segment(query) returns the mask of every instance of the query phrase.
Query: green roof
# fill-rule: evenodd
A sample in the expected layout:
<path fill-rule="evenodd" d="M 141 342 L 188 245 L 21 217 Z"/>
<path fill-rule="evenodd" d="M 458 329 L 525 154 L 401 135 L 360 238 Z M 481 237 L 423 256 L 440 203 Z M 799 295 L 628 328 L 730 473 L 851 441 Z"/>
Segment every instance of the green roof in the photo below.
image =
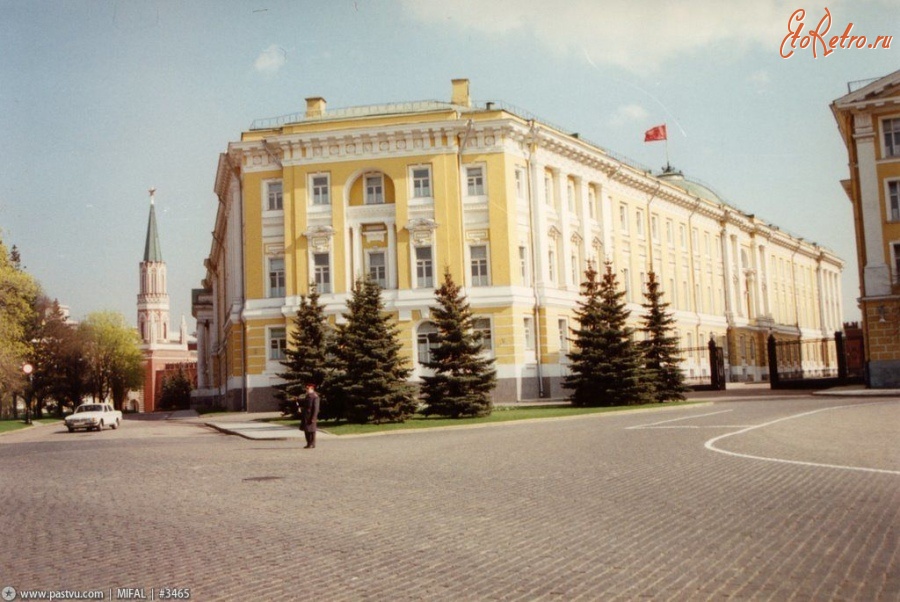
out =
<path fill-rule="evenodd" d="M 151 202 L 147 231 L 143 262 L 163 262 L 155 215 L 155 206 Z"/>

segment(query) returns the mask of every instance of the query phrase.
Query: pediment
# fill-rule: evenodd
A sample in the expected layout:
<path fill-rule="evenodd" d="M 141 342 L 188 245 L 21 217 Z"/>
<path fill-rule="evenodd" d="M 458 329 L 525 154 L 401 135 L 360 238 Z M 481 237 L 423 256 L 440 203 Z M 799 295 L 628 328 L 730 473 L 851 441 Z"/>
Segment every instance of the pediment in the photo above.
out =
<path fill-rule="evenodd" d="M 900 69 L 888 75 L 870 82 L 835 101 L 835 105 L 840 108 L 860 108 L 864 106 L 900 103 Z"/>

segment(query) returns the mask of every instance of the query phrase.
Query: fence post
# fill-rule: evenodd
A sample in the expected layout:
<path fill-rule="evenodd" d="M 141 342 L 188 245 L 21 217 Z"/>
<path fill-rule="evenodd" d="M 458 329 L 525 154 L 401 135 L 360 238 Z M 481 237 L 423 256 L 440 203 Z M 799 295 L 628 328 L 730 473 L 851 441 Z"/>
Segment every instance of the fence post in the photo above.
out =
<path fill-rule="evenodd" d="M 717 364 L 717 349 L 715 341 L 711 336 L 708 346 L 709 353 L 708 354 L 711 378 L 711 383 L 713 390 L 720 390 L 719 375 Z"/>
<path fill-rule="evenodd" d="M 842 384 L 845 384 L 848 376 L 848 370 L 845 349 L 845 343 L 843 333 L 839 331 L 835 331 L 835 341 L 837 358 L 838 372 L 838 377 Z"/>
<path fill-rule="evenodd" d="M 767 342 L 768 362 L 770 382 L 770 388 L 775 389 L 779 388 L 779 381 L 778 364 L 776 343 L 774 335 L 770 334 Z"/>

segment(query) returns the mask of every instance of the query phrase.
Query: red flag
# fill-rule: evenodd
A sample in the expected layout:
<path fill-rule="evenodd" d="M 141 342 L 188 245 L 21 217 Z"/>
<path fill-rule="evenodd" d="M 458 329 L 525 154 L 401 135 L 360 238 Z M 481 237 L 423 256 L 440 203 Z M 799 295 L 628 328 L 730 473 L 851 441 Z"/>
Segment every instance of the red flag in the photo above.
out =
<path fill-rule="evenodd" d="M 645 142 L 663 141 L 667 140 L 667 134 L 666 125 L 664 124 L 662 125 L 656 126 L 650 129 L 645 132 Z"/>

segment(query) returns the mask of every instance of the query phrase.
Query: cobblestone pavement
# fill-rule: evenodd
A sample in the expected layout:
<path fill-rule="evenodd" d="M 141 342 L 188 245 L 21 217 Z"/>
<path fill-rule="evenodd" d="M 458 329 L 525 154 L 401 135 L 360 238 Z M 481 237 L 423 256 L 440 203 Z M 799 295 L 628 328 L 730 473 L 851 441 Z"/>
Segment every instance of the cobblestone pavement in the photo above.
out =
<path fill-rule="evenodd" d="M 99 589 L 115 600 L 118 588 L 172 588 L 189 588 L 192 600 L 794 600 L 897 600 L 900 595 L 900 399 L 833 399 L 793 396 L 478 428 L 351 438 L 323 438 L 315 450 L 301 450 L 302 441 L 253 441 L 220 433 L 191 422 L 126 421 L 118 431 L 69 434 L 56 425 L 0 436 L 0 588 L 53 591 Z"/>

